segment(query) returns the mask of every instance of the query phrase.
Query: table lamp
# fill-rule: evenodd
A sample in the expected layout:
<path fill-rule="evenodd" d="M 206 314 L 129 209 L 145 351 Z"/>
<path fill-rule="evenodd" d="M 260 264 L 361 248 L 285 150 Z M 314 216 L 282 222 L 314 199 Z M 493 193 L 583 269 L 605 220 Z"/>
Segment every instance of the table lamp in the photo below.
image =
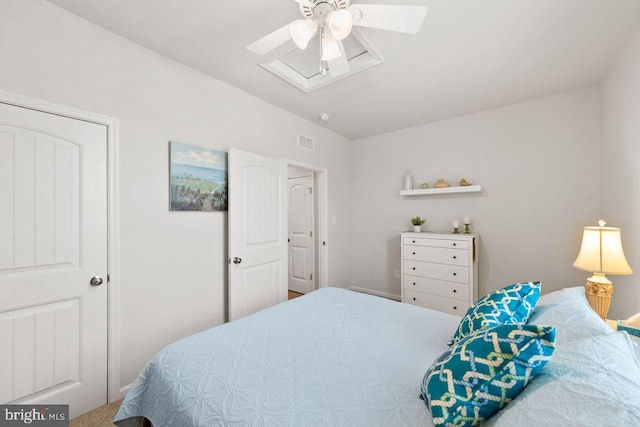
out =
<path fill-rule="evenodd" d="M 627 275 L 633 273 L 625 257 L 622 246 L 620 228 L 605 227 L 606 222 L 600 219 L 598 227 L 585 227 L 581 247 L 573 266 L 584 271 L 593 272 L 593 276 L 587 279 L 586 286 L 586 297 L 591 307 L 604 319 L 607 315 L 613 290 L 612 282 L 606 278 L 605 274 L 620 275 Z"/>

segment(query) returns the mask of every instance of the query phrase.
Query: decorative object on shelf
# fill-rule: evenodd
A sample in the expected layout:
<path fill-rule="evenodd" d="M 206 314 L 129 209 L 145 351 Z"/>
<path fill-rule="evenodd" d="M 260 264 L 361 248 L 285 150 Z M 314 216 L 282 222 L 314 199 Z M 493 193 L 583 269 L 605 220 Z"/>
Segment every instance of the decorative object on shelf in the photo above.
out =
<path fill-rule="evenodd" d="M 459 222 L 458 220 L 454 220 L 453 223 L 453 233 L 455 234 L 459 234 Z"/>
<path fill-rule="evenodd" d="M 425 182 L 421 184 L 421 188 L 423 189 L 427 189 L 430 188 L 429 184 L 426 182 Z"/>
<path fill-rule="evenodd" d="M 414 232 L 422 232 L 421 227 L 426 221 L 425 219 L 421 219 L 420 216 L 417 216 L 411 219 L 411 223 L 413 224 L 413 228 Z"/>
<path fill-rule="evenodd" d="M 227 211 L 227 154 L 221 151 L 199 147 L 175 141 L 170 141 L 170 189 L 169 193 L 170 201 L 170 211 Z"/>
<path fill-rule="evenodd" d="M 444 178 L 440 178 L 434 185 L 434 188 L 442 188 L 449 187 L 449 185 L 445 179 Z"/>
<path fill-rule="evenodd" d="M 413 188 L 413 178 L 410 170 L 407 170 L 407 171 L 404 177 L 404 182 L 403 189 L 406 190 L 412 190 Z"/>
<path fill-rule="evenodd" d="M 606 222 L 600 219 L 598 227 L 584 227 L 581 248 L 573 266 L 584 271 L 593 272 L 593 276 L 587 279 L 586 288 L 586 294 L 588 302 L 601 318 L 605 319 L 609 309 L 613 286 L 611 281 L 606 278 L 605 274 L 620 275 L 627 275 L 633 272 L 625 257 L 621 242 L 620 228 L 605 227 Z"/>
<path fill-rule="evenodd" d="M 462 178 L 459 183 L 460 186 L 469 186 L 473 184 L 469 182 L 464 178 Z"/>
<path fill-rule="evenodd" d="M 470 218 L 467 216 L 465 216 L 463 220 L 463 223 L 465 226 L 464 234 L 468 234 L 470 233 L 470 229 L 469 226 L 471 222 L 470 223 Z"/>

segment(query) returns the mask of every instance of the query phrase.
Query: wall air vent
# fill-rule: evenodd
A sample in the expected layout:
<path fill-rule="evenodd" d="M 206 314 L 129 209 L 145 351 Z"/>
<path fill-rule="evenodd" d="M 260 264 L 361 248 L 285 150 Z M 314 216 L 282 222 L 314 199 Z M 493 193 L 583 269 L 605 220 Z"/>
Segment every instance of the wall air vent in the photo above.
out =
<path fill-rule="evenodd" d="M 298 147 L 309 150 L 313 151 L 315 150 L 315 146 L 314 139 L 310 137 L 300 134 L 298 134 L 298 141 L 297 143 Z"/>

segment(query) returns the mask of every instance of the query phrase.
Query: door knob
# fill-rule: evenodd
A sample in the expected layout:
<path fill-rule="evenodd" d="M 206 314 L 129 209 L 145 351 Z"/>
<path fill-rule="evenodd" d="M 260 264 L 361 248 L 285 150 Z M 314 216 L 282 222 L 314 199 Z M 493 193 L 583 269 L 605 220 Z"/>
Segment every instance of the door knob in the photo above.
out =
<path fill-rule="evenodd" d="M 99 276 L 95 276 L 90 279 L 90 284 L 93 286 L 99 286 L 103 283 L 103 279 Z"/>
<path fill-rule="evenodd" d="M 234 257 L 233 259 L 233 263 L 236 264 L 240 264 L 242 261 L 242 259 L 238 257 Z"/>

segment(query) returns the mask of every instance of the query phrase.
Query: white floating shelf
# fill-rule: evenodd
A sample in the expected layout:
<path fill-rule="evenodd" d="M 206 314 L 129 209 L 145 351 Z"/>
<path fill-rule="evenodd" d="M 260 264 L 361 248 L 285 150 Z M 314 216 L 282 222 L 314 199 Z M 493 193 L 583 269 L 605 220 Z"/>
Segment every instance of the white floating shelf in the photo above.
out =
<path fill-rule="evenodd" d="M 481 185 L 472 185 L 468 186 L 461 186 L 438 188 L 418 189 L 408 190 L 404 190 L 400 191 L 400 196 L 408 196 L 431 195 L 443 194 L 460 193 L 464 193 L 481 192 L 482 190 Z"/>

